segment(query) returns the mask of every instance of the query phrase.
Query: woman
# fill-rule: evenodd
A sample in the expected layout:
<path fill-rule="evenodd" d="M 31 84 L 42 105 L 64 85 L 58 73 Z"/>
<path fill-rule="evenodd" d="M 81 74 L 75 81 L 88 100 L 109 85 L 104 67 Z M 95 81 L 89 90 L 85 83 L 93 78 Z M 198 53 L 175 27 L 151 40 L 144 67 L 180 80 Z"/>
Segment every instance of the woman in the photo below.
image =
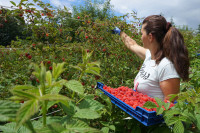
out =
<path fill-rule="evenodd" d="M 134 89 L 141 93 L 149 95 L 151 97 L 157 97 L 163 100 L 170 100 L 168 95 L 173 94 L 178 94 L 180 90 L 180 78 L 184 81 L 189 80 L 189 61 L 187 48 L 184 44 L 184 39 L 180 32 L 174 27 L 172 27 L 171 23 L 168 23 L 164 17 L 160 15 L 153 15 L 144 19 L 141 31 L 142 35 L 141 39 L 143 43 L 143 47 L 139 45 L 125 33 L 118 30 L 121 37 L 126 46 L 139 57 L 144 60 L 143 64 L 140 70 L 135 79 L 134 84 Z M 116 34 L 116 29 L 114 31 Z"/>

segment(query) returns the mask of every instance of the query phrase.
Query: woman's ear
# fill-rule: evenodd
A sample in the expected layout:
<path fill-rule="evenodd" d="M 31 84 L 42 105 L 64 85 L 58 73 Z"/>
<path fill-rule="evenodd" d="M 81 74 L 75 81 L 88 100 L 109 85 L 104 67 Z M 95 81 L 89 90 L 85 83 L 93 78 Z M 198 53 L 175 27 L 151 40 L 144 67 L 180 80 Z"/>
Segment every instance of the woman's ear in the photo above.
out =
<path fill-rule="evenodd" d="M 148 38 L 150 42 L 153 42 L 154 40 L 154 36 L 150 33 L 149 32 Z"/>

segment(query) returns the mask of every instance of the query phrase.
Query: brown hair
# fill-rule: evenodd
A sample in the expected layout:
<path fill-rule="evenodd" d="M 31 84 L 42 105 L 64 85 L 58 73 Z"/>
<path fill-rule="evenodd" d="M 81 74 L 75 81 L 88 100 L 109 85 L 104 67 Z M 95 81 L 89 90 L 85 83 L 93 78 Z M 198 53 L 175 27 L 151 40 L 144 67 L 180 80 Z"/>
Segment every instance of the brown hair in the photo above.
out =
<path fill-rule="evenodd" d="M 184 44 L 184 39 L 181 33 L 174 27 L 172 27 L 171 23 L 167 22 L 165 18 L 163 16 L 159 15 L 151 15 L 153 16 L 148 16 L 148 17 L 144 19 L 143 24 L 147 24 L 146 25 L 144 28 L 147 34 L 151 33 L 155 38 L 158 43 L 160 44 L 155 54 L 156 62 L 156 64 L 160 64 L 158 63 L 165 57 L 167 57 L 174 65 L 177 72 L 181 78 L 185 81 L 189 79 L 189 67 L 190 63 L 189 62 L 188 51 L 185 45 Z"/>

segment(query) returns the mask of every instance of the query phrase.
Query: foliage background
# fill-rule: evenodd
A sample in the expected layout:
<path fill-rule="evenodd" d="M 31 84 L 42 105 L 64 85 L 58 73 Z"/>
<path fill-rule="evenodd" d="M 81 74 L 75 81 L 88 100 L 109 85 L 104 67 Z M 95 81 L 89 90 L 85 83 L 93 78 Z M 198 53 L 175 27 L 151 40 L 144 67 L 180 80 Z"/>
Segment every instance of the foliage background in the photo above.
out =
<path fill-rule="evenodd" d="M 79 81 L 85 89 L 85 94 L 95 94 L 96 98 L 95 99 L 104 105 L 105 104 L 95 90 L 95 86 L 98 81 L 114 88 L 121 86 L 127 86 L 132 89 L 134 79 L 142 63 L 141 60 L 125 47 L 118 35 L 112 34 L 112 29 L 116 26 L 121 28 L 141 45 L 142 45 L 140 32 L 138 32 L 141 26 L 140 22 L 141 22 L 143 18 L 137 18 L 137 13 L 128 14 L 118 17 L 114 16 L 112 10 L 112 6 L 108 0 L 103 3 L 100 1 L 94 1 L 94 5 L 91 5 L 91 1 L 86 1 L 85 5 L 73 8 L 73 14 L 71 14 L 67 8 L 61 9 L 55 9 L 50 5 L 38 0 L 35 0 L 34 3 L 30 3 L 25 0 L 21 0 L 21 3 L 12 3 L 16 8 L 15 10 L 3 9 L 0 15 L 0 35 L 1 39 L 0 62 L 0 95 L 2 100 L 5 100 L 14 95 L 10 91 L 15 85 L 29 85 L 38 86 L 42 82 L 38 82 L 38 78 L 31 72 L 35 71 L 30 66 L 31 62 L 39 65 L 43 61 L 47 70 L 52 71 L 53 61 L 55 64 L 65 62 L 65 69 L 60 76 L 59 79 L 65 79 L 66 81 L 75 80 Z M 129 120 L 125 121 L 122 119 L 128 116 L 116 106 L 110 105 L 104 109 L 105 114 L 101 114 L 102 117 L 98 120 L 92 120 L 88 122 L 90 126 L 100 129 L 104 132 L 129 132 L 133 131 L 142 132 L 155 132 L 161 129 L 168 131 L 171 129 L 169 125 L 162 124 L 149 127 L 145 127 L 135 120 Z M 191 96 L 188 90 L 194 89 L 199 94 L 200 78 L 199 77 L 200 71 L 199 67 L 200 63 L 200 56 L 196 56 L 200 48 L 200 34 L 184 29 L 179 29 L 183 35 L 189 51 L 190 61 L 190 81 L 186 82 L 181 82 L 181 91 Z M 90 59 L 88 57 L 87 63 L 96 61 L 100 63 L 100 73 L 93 74 L 84 72 L 82 71 L 87 69 L 83 67 L 81 70 L 71 66 L 88 66 L 84 63 L 83 48 L 87 54 L 91 53 Z M 63 95 L 72 96 L 70 91 L 63 87 L 59 92 Z M 198 123 L 193 120 L 188 125 L 194 124 L 194 130 L 199 130 Z M 126 20 L 127 17 L 132 17 L 135 21 L 130 24 Z M 37 10 L 34 6 L 38 5 L 43 10 Z M 191 127 L 185 127 L 186 131 L 191 131 Z M 79 99 L 80 95 L 75 95 L 75 99 Z M 99 8 L 99 4 L 103 4 L 103 8 Z M 56 109 L 51 107 L 49 111 L 55 110 Z M 191 105 L 200 103 L 195 103 L 191 102 Z M 64 114 L 53 114 L 60 116 Z M 195 97 L 199 98 L 199 95 L 195 96 Z M 193 109 L 197 110 L 198 108 Z"/>

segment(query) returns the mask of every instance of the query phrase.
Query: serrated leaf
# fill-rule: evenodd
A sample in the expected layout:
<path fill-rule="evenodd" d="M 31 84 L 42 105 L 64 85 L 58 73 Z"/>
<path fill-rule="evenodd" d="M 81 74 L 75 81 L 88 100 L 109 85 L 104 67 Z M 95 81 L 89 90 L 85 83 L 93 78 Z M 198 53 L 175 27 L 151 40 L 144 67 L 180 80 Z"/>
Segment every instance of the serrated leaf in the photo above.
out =
<path fill-rule="evenodd" d="M 94 61 L 96 62 L 91 62 L 87 64 L 91 67 L 94 66 L 96 66 L 100 67 L 100 62 L 98 61 Z"/>
<path fill-rule="evenodd" d="M 105 106 L 108 111 L 111 112 L 113 106 L 112 105 L 111 99 L 107 96 L 104 94 L 99 94 L 99 96 L 100 96 L 102 100 L 106 102 L 107 106 Z"/>
<path fill-rule="evenodd" d="M 179 118 L 177 117 L 174 117 L 170 118 L 166 124 L 169 126 L 174 124 L 179 121 Z"/>
<path fill-rule="evenodd" d="M 89 67 L 91 68 L 87 68 L 85 71 L 85 73 L 88 73 L 96 75 L 101 76 L 100 73 L 100 68 L 96 67 Z"/>
<path fill-rule="evenodd" d="M 60 133 L 66 129 L 59 123 L 53 123 L 46 125 L 47 126 L 40 128 L 42 129 L 40 129 L 35 130 L 39 133 Z"/>
<path fill-rule="evenodd" d="M 30 85 L 17 85 L 12 88 L 14 90 L 32 90 L 37 89 L 37 87 Z"/>
<path fill-rule="evenodd" d="M 27 120 L 24 124 L 25 127 L 29 129 L 32 133 L 36 133 L 32 123 L 30 120 Z"/>
<path fill-rule="evenodd" d="M 162 107 L 158 107 L 157 109 L 156 107 L 156 111 L 157 115 L 159 115 L 163 113 L 164 109 Z"/>
<path fill-rule="evenodd" d="M 9 101 L 4 100 L 0 101 L 0 121 L 14 121 L 16 118 L 16 114 L 21 105 L 10 101 Z"/>
<path fill-rule="evenodd" d="M 196 114 L 197 126 L 200 131 L 200 114 Z"/>
<path fill-rule="evenodd" d="M 163 103 L 163 101 L 159 98 L 155 97 L 155 99 L 157 103 L 159 106 L 160 107 L 162 107 Z"/>
<path fill-rule="evenodd" d="M 170 103 L 174 98 L 178 96 L 177 94 L 171 94 L 167 96 L 171 97 L 169 99 Z"/>
<path fill-rule="evenodd" d="M 150 108 L 156 108 L 157 106 L 154 102 L 148 101 L 142 106 L 144 107 L 152 109 Z"/>
<path fill-rule="evenodd" d="M 63 111 L 69 116 L 73 116 L 74 115 L 76 110 L 76 106 L 75 103 L 74 103 L 71 101 L 70 101 L 68 106 L 64 105 L 66 104 L 61 104 Z"/>
<path fill-rule="evenodd" d="M 64 84 L 65 82 L 66 84 L 66 80 L 60 80 L 56 82 L 52 82 L 51 86 L 46 86 L 46 91 L 45 89 L 46 94 L 59 94 L 59 93 L 62 88 Z"/>
<path fill-rule="evenodd" d="M 184 110 L 182 114 L 182 115 L 187 117 L 188 121 L 187 119 L 187 123 L 189 123 L 195 119 L 196 119 L 196 114 L 193 112 L 186 110 Z"/>
<path fill-rule="evenodd" d="M 96 110 L 97 111 L 102 109 L 103 107 L 104 109 L 104 105 L 103 105 L 97 101 L 92 99 L 85 99 L 80 103 L 79 108 L 81 109 L 88 108 L 89 109 Z"/>
<path fill-rule="evenodd" d="M 50 71 L 47 71 L 46 74 L 46 80 L 49 86 L 51 86 L 52 80 L 52 75 Z"/>
<path fill-rule="evenodd" d="M 47 106 L 47 110 L 49 110 L 49 108 L 50 108 L 57 103 L 59 102 L 57 101 L 48 101 Z M 43 111 L 42 113 L 42 109 L 39 114 L 40 115 L 42 115 Z"/>
<path fill-rule="evenodd" d="M 166 110 L 168 110 L 170 106 L 170 103 L 163 103 Z"/>
<path fill-rule="evenodd" d="M 9 100 L 14 101 L 20 101 L 24 100 L 24 98 L 16 96 L 12 96 L 8 98 Z"/>
<path fill-rule="evenodd" d="M 52 73 L 54 80 L 58 80 L 57 79 L 60 75 L 61 73 L 65 71 L 65 69 L 63 68 L 65 64 L 65 62 L 61 62 L 63 63 L 58 63 L 57 66 L 54 62 L 53 64 L 53 68 Z"/>
<path fill-rule="evenodd" d="M 109 126 L 109 122 L 104 121 L 100 121 L 100 122 L 103 126 L 108 127 Z"/>
<path fill-rule="evenodd" d="M 65 122 L 65 126 L 67 130 L 63 131 L 63 133 L 79 132 L 82 133 L 95 133 L 100 132 L 99 130 L 91 127 L 90 128 L 88 124 L 80 120 L 72 119 L 68 119 L 66 123 Z"/>
<path fill-rule="evenodd" d="M 3 131 L 5 133 L 30 133 L 30 131 L 25 127 L 23 126 L 19 127 L 16 131 L 16 123 L 14 122 L 10 122 L 12 123 L 8 123 L 2 126 L 0 126 L 1 131 Z"/>
<path fill-rule="evenodd" d="M 37 112 L 39 111 L 39 104 L 38 100 L 28 100 L 30 101 L 26 101 L 22 106 L 17 113 L 17 119 L 16 117 L 17 123 L 17 127 L 19 127 L 23 124 L 28 120 Z"/>
<path fill-rule="evenodd" d="M 115 126 L 113 125 L 109 125 L 109 129 L 113 130 L 114 132 L 115 130 Z"/>
<path fill-rule="evenodd" d="M 65 96 L 58 94 L 45 94 L 47 95 L 43 95 L 42 97 L 39 97 L 39 100 L 44 101 L 61 101 L 59 100 L 69 102 L 71 99 Z"/>
<path fill-rule="evenodd" d="M 174 133 L 184 133 L 184 127 L 181 121 L 177 121 L 174 125 L 173 130 Z"/>
<path fill-rule="evenodd" d="M 83 69 L 82 68 L 78 66 L 74 66 L 70 65 L 70 67 L 72 67 L 78 70 L 83 71 Z"/>
<path fill-rule="evenodd" d="M 82 84 L 78 81 L 74 80 L 71 80 L 66 83 L 64 85 L 71 90 L 80 94 L 84 94 L 84 89 Z"/>
<path fill-rule="evenodd" d="M 63 86 L 56 86 L 46 89 L 49 91 L 48 94 L 59 94 L 59 93 Z"/>
<path fill-rule="evenodd" d="M 108 127 L 104 127 L 100 130 L 104 133 L 109 133 L 109 128 Z"/>
<path fill-rule="evenodd" d="M 176 114 L 176 115 L 181 113 L 180 110 L 168 110 L 165 114 L 164 116 L 167 117 L 168 116 L 172 116 Z"/>
<path fill-rule="evenodd" d="M 189 120 L 188 117 L 189 116 L 179 116 L 179 120 L 185 122 Z"/>
<path fill-rule="evenodd" d="M 47 126 L 48 124 L 57 123 L 61 123 L 61 119 L 64 117 L 61 116 L 48 116 L 47 119 Z M 40 120 L 42 123 L 43 119 L 43 118 L 41 118 Z"/>
<path fill-rule="evenodd" d="M 89 109 L 81 109 L 77 111 L 73 117 L 75 117 L 85 119 L 96 119 L 101 117 L 96 111 Z"/>
<path fill-rule="evenodd" d="M 31 93 L 24 91 L 18 90 L 14 89 L 16 90 L 12 90 L 10 91 L 14 94 L 12 95 L 15 95 L 19 97 L 30 99 L 35 99 L 39 98 L 35 95 Z"/>

